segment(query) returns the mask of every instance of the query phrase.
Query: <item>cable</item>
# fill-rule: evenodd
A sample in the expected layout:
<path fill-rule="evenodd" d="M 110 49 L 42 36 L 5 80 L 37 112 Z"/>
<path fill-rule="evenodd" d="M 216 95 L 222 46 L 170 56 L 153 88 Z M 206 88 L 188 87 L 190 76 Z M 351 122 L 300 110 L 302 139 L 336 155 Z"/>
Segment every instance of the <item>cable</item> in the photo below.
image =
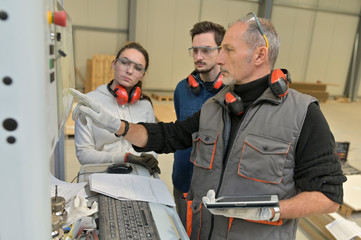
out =
<path fill-rule="evenodd" d="M 78 174 L 72 179 L 71 183 L 73 183 L 75 179 L 76 179 L 81 175 L 88 174 L 99 173 L 103 173 L 107 172 L 106 169 L 105 171 L 95 172 L 84 172 L 82 173 L 78 172 Z"/>

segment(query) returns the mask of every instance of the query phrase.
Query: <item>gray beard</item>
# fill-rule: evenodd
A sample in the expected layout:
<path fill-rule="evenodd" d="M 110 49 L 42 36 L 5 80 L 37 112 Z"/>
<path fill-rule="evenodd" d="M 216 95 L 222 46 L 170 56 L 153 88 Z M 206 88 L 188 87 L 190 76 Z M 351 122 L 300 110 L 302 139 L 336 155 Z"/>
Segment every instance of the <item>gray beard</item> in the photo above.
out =
<path fill-rule="evenodd" d="M 233 79 L 232 75 L 229 74 L 228 77 L 224 77 L 224 75 L 222 79 L 223 84 L 228 85 L 233 85 L 235 84 L 234 77 Z"/>

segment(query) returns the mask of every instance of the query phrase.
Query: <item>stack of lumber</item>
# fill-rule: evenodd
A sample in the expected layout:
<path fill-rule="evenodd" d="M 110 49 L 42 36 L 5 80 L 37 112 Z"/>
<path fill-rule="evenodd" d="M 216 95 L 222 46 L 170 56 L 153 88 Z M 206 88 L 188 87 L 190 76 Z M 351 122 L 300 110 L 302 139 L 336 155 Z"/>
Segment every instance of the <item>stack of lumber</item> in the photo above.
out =
<path fill-rule="evenodd" d="M 112 68 L 112 62 L 115 58 L 115 56 L 107 55 L 94 55 L 92 58 L 87 60 L 87 67 L 85 87 L 85 93 L 95 90 L 98 86 L 109 83 L 114 77 L 114 72 Z"/>
<path fill-rule="evenodd" d="M 304 93 L 312 96 L 316 98 L 321 102 L 325 102 L 327 101 L 329 97 L 329 93 L 326 90 L 327 84 L 320 83 L 300 82 L 293 82 L 290 84 L 290 88 L 292 88 L 302 93 Z"/>

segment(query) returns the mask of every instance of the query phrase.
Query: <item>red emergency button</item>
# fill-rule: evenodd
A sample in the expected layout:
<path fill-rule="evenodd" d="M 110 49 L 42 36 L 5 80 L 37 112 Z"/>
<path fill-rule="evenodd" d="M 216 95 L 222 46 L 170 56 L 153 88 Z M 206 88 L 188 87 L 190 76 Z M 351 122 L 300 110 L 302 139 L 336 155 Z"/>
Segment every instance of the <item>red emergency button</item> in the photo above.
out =
<path fill-rule="evenodd" d="M 49 24 L 51 24 L 53 23 L 59 26 L 65 27 L 66 25 L 66 12 L 64 11 L 58 11 L 52 12 L 48 11 L 48 20 Z"/>

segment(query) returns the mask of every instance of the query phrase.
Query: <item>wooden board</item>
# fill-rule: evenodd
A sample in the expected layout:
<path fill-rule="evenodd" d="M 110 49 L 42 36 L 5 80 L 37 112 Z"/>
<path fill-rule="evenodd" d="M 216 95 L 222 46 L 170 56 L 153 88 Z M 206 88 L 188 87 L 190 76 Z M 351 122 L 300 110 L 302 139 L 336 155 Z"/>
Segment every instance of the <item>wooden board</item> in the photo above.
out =
<path fill-rule="evenodd" d="M 290 87 L 295 89 L 299 91 L 302 90 L 322 91 L 326 91 L 327 84 L 318 83 L 302 82 L 292 82 L 290 85 Z"/>
<path fill-rule="evenodd" d="M 157 121 L 166 122 L 172 122 L 176 121 L 176 114 L 174 108 L 173 103 L 171 104 L 153 104 L 154 111 L 155 115 Z"/>
<path fill-rule="evenodd" d="M 74 102 L 72 106 L 72 108 L 69 114 L 67 121 L 65 122 L 64 131 L 65 135 L 70 136 L 74 136 L 75 128 L 75 123 L 73 119 L 72 118 L 72 112 L 75 107 L 76 107 L 77 103 L 78 102 Z"/>
<path fill-rule="evenodd" d="M 173 93 L 169 92 L 152 92 L 151 94 L 152 98 L 153 98 L 159 101 L 172 101 L 173 99 Z"/>
<path fill-rule="evenodd" d="M 323 239 L 332 240 L 336 238 L 329 231 L 326 227 L 329 223 L 331 223 L 336 220 L 343 219 L 345 218 L 336 213 L 332 213 L 330 214 L 325 214 L 315 215 L 303 218 L 300 218 L 299 225 L 312 239 Z M 361 240 L 361 236 L 358 236 L 353 238 L 353 240 Z M 345 219 L 355 222 L 354 219 Z"/>
<path fill-rule="evenodd" d="M 91 59 L 87 61 L 87 72 L 86 76 L 85 93 L 95 90 L 98 86 L 105 84 L 111 81 L 114 77 L 114 72 L 112 68 L 112 62 L 115 58 L 115 56 L 109 55 L 94 55 Z"/>

